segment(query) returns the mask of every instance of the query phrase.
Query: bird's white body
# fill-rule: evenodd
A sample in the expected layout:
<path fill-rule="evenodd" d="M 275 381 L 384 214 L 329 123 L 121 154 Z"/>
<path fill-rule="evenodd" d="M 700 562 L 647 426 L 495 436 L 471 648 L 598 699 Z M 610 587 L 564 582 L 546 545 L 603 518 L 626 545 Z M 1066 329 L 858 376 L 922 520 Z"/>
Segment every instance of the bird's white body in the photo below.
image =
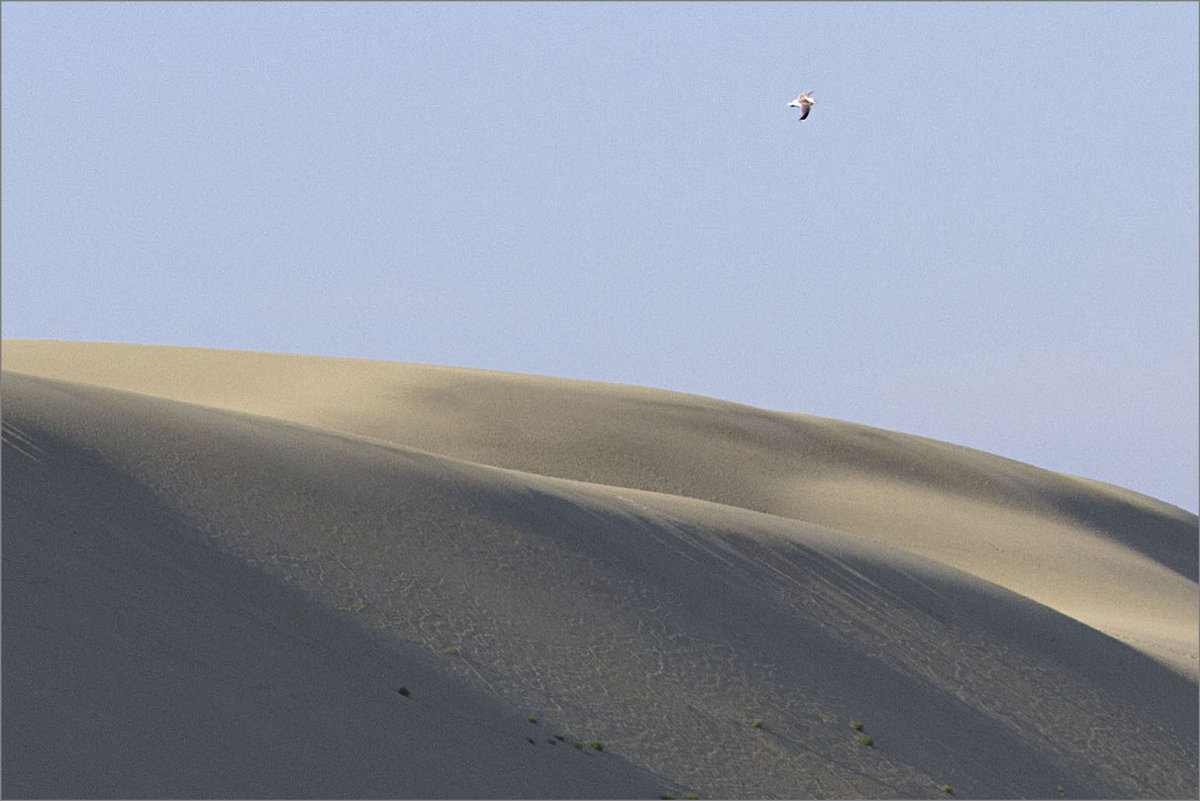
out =
<path fill-rule="evenodd" d="M 802 93 L 794 100 L 789 103 L 789 107 L 796 107 L 802 110 L 800 121 L 806 119 L 812 106 L 815 104 L 815 100 L 811 98 L 811 90 Z"/>

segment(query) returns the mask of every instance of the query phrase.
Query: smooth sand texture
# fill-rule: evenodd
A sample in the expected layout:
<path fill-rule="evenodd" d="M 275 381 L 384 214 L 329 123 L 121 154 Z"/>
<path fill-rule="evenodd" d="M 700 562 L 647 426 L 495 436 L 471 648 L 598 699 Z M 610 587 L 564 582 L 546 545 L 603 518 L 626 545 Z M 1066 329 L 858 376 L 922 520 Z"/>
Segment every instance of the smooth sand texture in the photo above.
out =
<path fill-rule="evenodd" d="M 614 797 L 698 793 L 703 797 L 938 797 L 943 782 L 967 797 L 1116 797 L 1194 797 L 1197 792 L 1197 518 L 1138 494 L 934 441 L 843 423 L 642 388 L 424 365 L 196 349 L 6 340 L 3 344 L 4 793 L 9 796 Z M 876 747 L 856 743 L 849 720 L 862 720 Z M 601 740 L 603 753 L 546 739 Z"/>

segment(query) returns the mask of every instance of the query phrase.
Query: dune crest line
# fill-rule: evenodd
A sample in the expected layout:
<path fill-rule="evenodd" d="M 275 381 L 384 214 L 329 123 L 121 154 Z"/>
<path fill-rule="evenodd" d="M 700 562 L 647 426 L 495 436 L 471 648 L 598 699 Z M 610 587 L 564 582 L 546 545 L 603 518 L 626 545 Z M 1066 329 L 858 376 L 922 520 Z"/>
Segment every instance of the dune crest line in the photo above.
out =
<path fill-rule="evenodd" d="M 763 410 L 698 396 L 632 386 L 433 365 L 242 351 L 43 340 L 3 340 L 5 370 L 136 392 L 364 436 L 458 459 L 548 476 L 692 497 L 817 524 L 924 555 L 1023 594 L 1124 641 L 1193 680 L 1200 676 L 1199 538 L 1197 516 L 1147 496 L 946 443 L 825 418 Z"/>
<path fill-rule="evenodd" d="M 657 390 L 416 365 L 187 349 L 4 341 L 4 786 L 33 794 L 77 795 L 102 764 L 121 764 L 124 776 L 168 776 L 178 790 L 105 772 L 109 792 L 137 797 L 248 794 L 269 797 L 478 797 L 490 785 L 500 797 L 930 797 L 947 784 L 961 797 L 1049 797 L 1060 785 L 1083 797 L 1190 797 L 1196 795 L 1196 681 L 1178 668 L 1195 635 L 1196 580 L 1187 576 L 1196 518 L 1152 499 L 939 442 Z M 199 744 L 169 713 L 176 694 L 205 722 L 198 732 L 232 731 L 241 755 Z M 321 755 L 321 744 L 354 731 L 368 720 L 363 748 Z M 1148 637 L 1140 644 L 1113 638 L 1085 619 L 1089 615 Z M 269 746 L 280 769 L 261 777 L 249 767 Z M 200 765 L 212 757 L 240 766 L 218 779 Z M 1049 603 L 1019 584 L 1059 583 Z M 259 731 L 288 732 L 255 747 Z"/>

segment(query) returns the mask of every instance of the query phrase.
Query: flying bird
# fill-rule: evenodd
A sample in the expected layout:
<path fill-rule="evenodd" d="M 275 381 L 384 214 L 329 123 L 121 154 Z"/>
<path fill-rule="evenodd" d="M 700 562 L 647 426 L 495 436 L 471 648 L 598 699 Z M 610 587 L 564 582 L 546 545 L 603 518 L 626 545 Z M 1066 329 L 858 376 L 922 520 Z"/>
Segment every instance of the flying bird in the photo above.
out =
<path fill-rule="evenodd" d="M 811 108 L 816 103 L 811 97 L 811 90 L 801 94 L 794 100 L 789 103 L 789 107 L 796 107 L 803 110 L 799 119 L 801 122 L 807 117 Z"/>

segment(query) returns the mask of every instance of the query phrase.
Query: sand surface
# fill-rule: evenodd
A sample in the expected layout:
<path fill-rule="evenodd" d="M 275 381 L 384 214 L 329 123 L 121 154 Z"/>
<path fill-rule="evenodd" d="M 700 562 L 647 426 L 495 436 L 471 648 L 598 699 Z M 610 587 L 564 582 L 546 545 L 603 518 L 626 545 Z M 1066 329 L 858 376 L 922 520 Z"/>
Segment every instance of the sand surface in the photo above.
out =
<path fill-rule="evenodd" d="M 3 346 L 3 794 L 12 797 L 659 797 L 943 797 L 942 783 L 966 797 L 1110 797 L 1196 797 L 1198 608 L 1196 516 L 1142 495 L 944 443 L 847 423 L 637 387 L 426 365 L 216 350 L 5 339 Z M 849 722 L 861 721 L 875 746 L 859 744 Z"/>

